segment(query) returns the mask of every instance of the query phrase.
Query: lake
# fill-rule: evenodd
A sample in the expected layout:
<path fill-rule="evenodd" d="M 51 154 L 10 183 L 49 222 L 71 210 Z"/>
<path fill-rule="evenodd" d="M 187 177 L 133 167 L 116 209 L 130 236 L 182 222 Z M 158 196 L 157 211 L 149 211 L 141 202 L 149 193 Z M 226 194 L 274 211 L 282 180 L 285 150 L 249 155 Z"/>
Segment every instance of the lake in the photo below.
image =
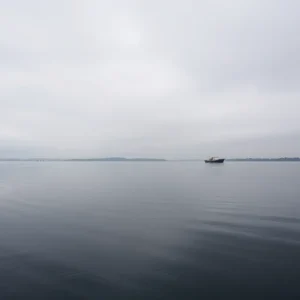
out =
<path fill-rule="evenodd" d="M 300 299 L 300 162 L 227 162 L 223 165 L 213 165 L 200 162 L 0 162 L 0 299 L 168 299 Z"/>

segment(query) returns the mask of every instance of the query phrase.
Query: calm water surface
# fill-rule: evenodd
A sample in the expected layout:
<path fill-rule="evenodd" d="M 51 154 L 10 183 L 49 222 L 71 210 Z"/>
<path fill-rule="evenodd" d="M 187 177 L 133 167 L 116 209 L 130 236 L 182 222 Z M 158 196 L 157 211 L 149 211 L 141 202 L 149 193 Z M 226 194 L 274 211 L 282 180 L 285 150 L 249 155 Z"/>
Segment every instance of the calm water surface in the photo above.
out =
<path fill-rule="evenodd" d="M 266 162 L 253 163 L 228 162 L 223 165 L 208 165 L 201 162 L 135 162 L 2 162 L 0 166 L 0 299 L 190 299 L 300 299 L 300 163 Z"/>

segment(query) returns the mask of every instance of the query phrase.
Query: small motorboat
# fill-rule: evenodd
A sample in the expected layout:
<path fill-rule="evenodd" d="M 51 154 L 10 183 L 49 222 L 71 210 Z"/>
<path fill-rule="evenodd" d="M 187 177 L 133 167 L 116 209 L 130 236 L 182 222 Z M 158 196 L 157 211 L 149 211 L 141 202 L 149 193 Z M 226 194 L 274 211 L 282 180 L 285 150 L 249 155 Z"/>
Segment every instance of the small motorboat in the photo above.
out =
<path fill-rule="evenodd" d="M 205 159 L 205 163 L 222 163 L 226 160 L 225 159 L 216 157 L 211 157 L 210 159 L 206 160 Z"/>

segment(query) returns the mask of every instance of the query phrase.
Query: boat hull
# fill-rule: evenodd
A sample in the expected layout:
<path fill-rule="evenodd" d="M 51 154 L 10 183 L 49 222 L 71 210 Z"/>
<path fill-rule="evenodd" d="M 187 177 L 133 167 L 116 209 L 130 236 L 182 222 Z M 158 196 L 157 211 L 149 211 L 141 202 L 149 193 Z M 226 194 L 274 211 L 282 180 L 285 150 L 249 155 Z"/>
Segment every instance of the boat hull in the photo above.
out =
<path fill-rule="evenodd" d="M 224 163 L 225 159 L 217 159 L 215 160 L 205 160 L 205 163 Z"/>

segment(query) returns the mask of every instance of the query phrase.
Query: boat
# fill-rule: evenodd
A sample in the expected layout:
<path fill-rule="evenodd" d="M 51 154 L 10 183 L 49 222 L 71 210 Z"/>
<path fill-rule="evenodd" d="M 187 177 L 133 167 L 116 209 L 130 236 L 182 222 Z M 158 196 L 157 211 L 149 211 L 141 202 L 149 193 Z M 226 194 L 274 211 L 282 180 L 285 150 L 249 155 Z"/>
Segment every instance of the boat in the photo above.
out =
<path fill-rule="evenodd" d="M 205 160 L 205 163 L 222 163 L 226 160 L 223 158 L 213 157 L 209 158 L 211 159 Z"/>

